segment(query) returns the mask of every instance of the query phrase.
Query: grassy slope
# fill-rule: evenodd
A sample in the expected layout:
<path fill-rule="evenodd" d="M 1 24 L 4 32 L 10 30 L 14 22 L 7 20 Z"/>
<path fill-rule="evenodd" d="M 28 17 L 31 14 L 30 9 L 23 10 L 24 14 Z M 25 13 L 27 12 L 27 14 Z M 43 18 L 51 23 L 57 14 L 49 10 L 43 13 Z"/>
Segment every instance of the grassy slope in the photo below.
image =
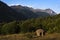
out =
<path fill-rule="evenodd" d="M 14 34 L 10 35 L 0 36 L 0 40 L 60 40 L 60 33 L 54 33 L 52 34 L 48 34 L 43 37 L 35 37 L 37 38 L 32 37 L 30 38 L 25 35 L 27 34 Z"/>

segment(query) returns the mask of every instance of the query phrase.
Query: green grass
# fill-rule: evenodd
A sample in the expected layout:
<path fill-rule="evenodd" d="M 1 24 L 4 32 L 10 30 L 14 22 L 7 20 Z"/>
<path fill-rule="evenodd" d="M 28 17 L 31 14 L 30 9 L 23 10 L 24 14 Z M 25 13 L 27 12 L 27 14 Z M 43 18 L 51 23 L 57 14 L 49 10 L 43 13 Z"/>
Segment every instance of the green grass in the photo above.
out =
<path fill-rule="evenodd" d="M 34 37 L 34 35 L 30 33 L 25 33 L 27 34 L 14 34 L 8 35 L 0 36 L 0 40 L 60 40 L 60 33 L 47 34 L 45 36 L 41 37 Z"/>

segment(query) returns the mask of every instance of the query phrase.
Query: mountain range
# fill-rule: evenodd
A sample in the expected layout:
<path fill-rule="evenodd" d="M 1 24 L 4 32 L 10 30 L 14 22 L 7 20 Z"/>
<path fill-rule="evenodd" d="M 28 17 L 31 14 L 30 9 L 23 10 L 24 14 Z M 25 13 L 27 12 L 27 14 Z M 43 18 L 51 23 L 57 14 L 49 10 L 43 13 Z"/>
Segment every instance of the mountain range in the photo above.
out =
<path fill-rule="evenodd" d="M 0 22 L 9 22 L 15 20 L 24 20 L 32 18 L 43 17 L 52 16 L 56 15 L 56 11 L 55 13 L 53 10 L 49 9 L 41 10 L 43 9 L 35 9 L 25 6 L 17 5 L 9 6 L 5 3 L 1 1 L 0 2 Z"/>

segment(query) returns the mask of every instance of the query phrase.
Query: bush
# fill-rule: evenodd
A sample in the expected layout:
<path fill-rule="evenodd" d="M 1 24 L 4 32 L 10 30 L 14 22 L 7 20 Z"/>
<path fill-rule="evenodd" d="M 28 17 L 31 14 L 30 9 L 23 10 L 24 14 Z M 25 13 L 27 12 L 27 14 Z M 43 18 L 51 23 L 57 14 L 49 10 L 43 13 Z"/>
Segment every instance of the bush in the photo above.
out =
<path fill-rule="evenodd" d="M 19 33 L 20 32 L 20 28 L 17 24 L 15 20 L 14 22 L 11 22 L 3 25 L 2 28 L 1 33 L 4 34 L 8 34 Z"/>

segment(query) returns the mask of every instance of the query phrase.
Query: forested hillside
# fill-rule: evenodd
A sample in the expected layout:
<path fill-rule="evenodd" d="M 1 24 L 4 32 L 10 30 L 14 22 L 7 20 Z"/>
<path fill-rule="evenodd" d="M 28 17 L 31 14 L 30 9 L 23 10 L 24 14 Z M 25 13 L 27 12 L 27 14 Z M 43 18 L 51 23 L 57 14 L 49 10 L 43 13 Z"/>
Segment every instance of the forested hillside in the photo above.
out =
<path fill-rule="evenodd" d="M 15 33 L 13 34 L 17 33 L 21 33 L 34 32 L 36 29 L 41 28 L 39 29 L 43 29 L 47 32 L 45 33 L 52 33 L 57 32 L 55 33 L 60 33 L 59 29 L 60 31 L 60 14 L 55 16 L 43 18 L 34 18 L 23 21 L 17 21 L 19 22 L 15 21 L 7 23 L 0 23 L 0 28 L 1 34 L 12 34 Z"/>

